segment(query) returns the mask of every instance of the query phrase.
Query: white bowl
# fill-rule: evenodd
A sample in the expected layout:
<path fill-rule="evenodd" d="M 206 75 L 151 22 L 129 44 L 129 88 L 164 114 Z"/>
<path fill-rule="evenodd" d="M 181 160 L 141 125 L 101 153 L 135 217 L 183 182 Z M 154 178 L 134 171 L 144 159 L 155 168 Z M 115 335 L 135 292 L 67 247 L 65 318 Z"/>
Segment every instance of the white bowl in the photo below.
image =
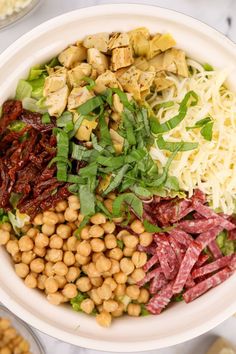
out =
<path fill-rule="evenodd" d="M 236 274 L 224 283 L 188 305 L 181 303 L 176 304 L 158 316 L 150 316 L 139 318 L 125 317 L 114 321 L 110 329 L 101 328 L 97 325 L 94 318 L 73 311 L 68 307 L 50 305 L 44 296 L 35 290 L 28 289 L 15 273 L 10 259 L 3 249 L 0 249 L 0 300 L 18 316 L 39 330 L 64 341 L 84 347 L 113 352 L 128 352 L 155 349 L 170 346 L 188 340 L 209 330 L 236 312 Z M 48 60 L 69 44 L 87 34 L 106 31 L 125 31 L 137 27 L 145 26 L 153 32 L 171 32 L 177 41 L 179 47 L 184 49 L 188 55 L 203 62 L 207 62 L 219 67 L 232 67 L 231 82 L 232 86 L 236 84 L 236 46 L 220 33 L 197 20 L 175 12 L 161 8 L 141 5 L 107 5 L 82 9 L 57 17 L 41 25 L 25 35 L 8 48 L 0 57 L 0 90 L 1 94 L 0 103 L 13 95 L 18 79 L 24 77 L 31 66 Z"/>

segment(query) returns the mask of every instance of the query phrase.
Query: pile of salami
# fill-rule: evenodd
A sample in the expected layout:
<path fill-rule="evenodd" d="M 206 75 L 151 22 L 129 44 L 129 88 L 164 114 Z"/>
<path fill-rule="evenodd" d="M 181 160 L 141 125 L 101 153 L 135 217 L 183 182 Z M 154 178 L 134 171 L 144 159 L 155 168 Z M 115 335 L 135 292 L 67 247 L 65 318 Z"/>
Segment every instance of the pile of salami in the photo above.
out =
<path fill-rule="evenodd" d="M 207 206 L 204 194 L 197 189 L 192 198 L 183 200 L 177 198 L 163 201 L 156 200 L 145 206 L 145 212 L 149 217 L 149 221 L 164 226 L 169 226 L 166 232 L 154 234 L 154 241 L 150 246 L 146 247 L 139 246 L 140 251 L 144 251 L 151 255 L 144 267 L 146 274 L 145 278 L 139 282 L 139 286 L 143 286 L 150 281 L 149 291 L 153 295 L 146 307 L 151 314 L 159 314 L 176 296 L 181 294 L 186 303 L 189 303 L 210 289 L 217 286 L 231 276 L 236 268 L 236 253 L 224 256 L 217 244 L 216 239 L 220 232 L 224 230 L 228 231 L 229 239 L 236 239 L 236 220 L 232 217 L 216 213 Z"/>

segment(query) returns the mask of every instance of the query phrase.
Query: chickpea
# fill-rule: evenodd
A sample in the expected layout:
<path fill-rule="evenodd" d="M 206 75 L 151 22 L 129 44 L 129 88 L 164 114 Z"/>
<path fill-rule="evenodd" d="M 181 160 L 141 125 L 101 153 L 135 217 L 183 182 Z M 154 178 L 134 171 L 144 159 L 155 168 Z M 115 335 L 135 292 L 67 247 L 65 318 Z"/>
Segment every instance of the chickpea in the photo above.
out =
<path fill-rule="evenodd" d="M 57 213 L 58 221 L 58 223 L 63 224 L 65 222 L 65 218 L 63 213 Z"/>
<path fill-rule="evenodd" d="M 138 317 L 140 315 L 141 309 L 140 305 L 138 304 L 136 304 L 130 303 L 127 308 L 128 315 Z"/>
<path fill-rule="evenodd" d="M 107 300 L 111 298 L 112 292 L 111 287 L 107 284 L 103 284 L 102 286 L 97 289 L 98 296 L 102 299 L 105 300 Z"/>
<path fill-rule="evenodd" d="M 80 306 L 82 311 L 88 314 L 90 314 L 93 310 L 95 306 L 93 301 L 90 299 L 86 299 L 82 301 Z"/>
<path fill-rule="evenodd" d="M 30 264 L 31 262 L 36 256 L 33 252 L 34 251 L 28 251 L 26 252 L 22 252 L 22 262 L 26 264 Z"/>
<path fill-rule="evenodd" d="M 129 285 L 131 286 L 127 286 L 126 291 L 126 295 L 130 297 L 133 300 L 137 300 L 140 294 L 140 290 L 138 286 L 136 285 Z"/>
<path fill-rule="evenodd" d="M 112 317 L 109 312 L 102 311 L 101 313 L 96 315 L 96 320 L 98 324 L 104 327 L 109 327 L 111 324 Z"/>
<path fill-rule="evenodd" d="M 68 283 L 73 282 L 79 277 L 80 273 L 80 269 L 77 267 L 71 266 L 73 267 L 69 267 L 68 272 L 66 275 L 66 279 Z"/>
<path fill-rule="evenodd" d="M 65 302 L 65 297 L 59 292 L 54 292 L 56 293 L 51 293 L 47 295 L 47 299 L 51 304 L 55 305 L 59 305 L 64 302 Z"/>
<path fill-rule="evenodd" d="M 111 267 L 111 263 L 110 259 L 106 258 L 105 256 L 101 256 L 96 262 L 96 268 L 99 272 L 103 273 L 102 272 L 110 271 L 109 270 Z"/>
<path fill-rule="evenodd" d="M 109 277 L 105 279 L 103 283 L 104 284 L 105 284 L 109 285 L 112 291 L 114 291 L 116 289 L 117 285 L 117 284 L 113 278 L 111 277 Z"/>
<path fill-rule="evenodd" d="M 21 228 L 21 232 L 24 234 L 28 233 L 27 232 L 31 227 L 31 225 L 27 223 L 28 224 L 26 224 Z"/>
<path fill-rule="evenodd" d="M 10 232 L 5 230 L 0 230 L 0 245 L 4 245 L 7 244 L 10 239 Z"/>
<path fill-rule="evenodd" d="M 145 230 L 145 229 L 141 221 L 137 219 L 133 221 L 130 226 L 133 232 L 138 233 L 136 234 L 140 234 L 144 232 Z"/>
<path fill-rule="evenodd" d="M 68 267 L 61 261 L 59 261 L 54 264 L 52 268 L 55 274 L 60 276 L 64 276 L 66 275 L 68 271 Z"/>
<path fill-rule="evenodd" d="M 108 312 L 112 312 L 117 310 L 118 309 L 118 305 L 117 301 L 113 300 L 109 299 L 111 300 L 105 300 L 103 303 L 103 307 L 104 311 Z"/>
<path fill-rule="evenodd" d="M 35 239 L 35 243 L 36 247 L 41 248 L 47 247 L 49 243 L 49 239 L 48 236 L 41 233 L 37 233 Z"/>
<path fill-rule="evenodd" d="M 131 275 L 131 279 L 136 283 L 140 281 L 145 277 L 145 273 L 143 269 L 142 268 L 138 268 L 134 270 Z"/>
<path fill-rule="evenodd" d="M 147 254 L 145 252 L 141 252 L 135 251 L 132 256 L 132 261 L 134 264 L 136 268 L 140 268 L 142 267 L 146 264 L 147 260 Z"/>
<path fill-rule="evenodd" d="M 65 211 L 68 206 L 67 201 L 63 200 L 63 201 L 58 202 L 55 209 L 57 212 L 61 212 Z"/>
<path fill-rule="evenodd" d="M 22 236 L 19 240 L 19 247 L 20 251 L 28 251 L 32 250 L 34 246 L 34 242 L 32 240 L 29 236 Z"/>
<path fill-rule="evenodd" d="M 53 263 L 51 262 L 47 262 L 45 266 L 44 272 L 46 276 L 50 277 L 54 275 L 55 274 L 53 268 Z"/>
<path fill-rule="evenodd" d="M 77 210 L 72 209 L 68 207 L 65 211 L 64 216 L 66 221 L 72 222 L 76 221 L 78 217 L 78 213 Z"/>
<path fill-rule="evenodd" d="M 92 250 L 89 242 L 85 240 L 82 241 L 82 242 L 78 244 L 77 251 L 77 252 L 83 256 L 87 257 L 88 256 L 89 256 Z"/>
<path fill-rule="evenodd" d="M 58 284 L 59 289 L 60 288 L 64 288 L 64 287 L 67 283 L 67 281 L 65 277 L 65 276 L 58 275 L 54 275 L 54 278 Z"/>
<path fill-rule="evenodd" d="M 80 208 L 80 202 L 78 197 L 74 195 L 70 195 L 72 196 L 69 196 L 68 200 L 69 208 L 73 210 L 79 210 Z"/>
<path fill-rule="evenodd" d="M 144 232 L 140 234 L 139 237 L 139 242 L 141 246 L 147 247 L 151 244 L 153 240 L 153 236 L 152 233 L 146 232 Z"/>
<path fill-rule="evenodd" d="M 47 278 L 45 282 L 45 289 L 48 294 L 52 293 L 56 293 L 57 292 L 59 287 L 57 282 L 54 278 L 54 277 L 51 276 Z"/>
<path fill-rule="evenodd" d="M 90 241 L 91 250 L 94 252 L 103 252 L 105 249 L 105 244 L 103 240 L 98 238 L 95 238 Z"/>
<path fill-rule="evenodd" d="M 119 302 L 118 303 L 118 307 L 115 311 L 111 312 L 112 316 L 114 317 L 118 317 L 122 316 L 124 310 L 124 306 L 123 303 Z"/>
<path fill-rule="evenodd" d="M 75 264 L 75 257 L 73 253 L 74 252 L 68 251 L 67 250 L 64 254 L 63 260 L 66 266 L 71 266 Z"/>
<path fill-rule="evenodd" d="M 102 277 L 92 277 L 90 278 L 91 284 L 95 287 L 99 287 L 103 284 L 103 280 Z"/>
<path fill-rule="evenodd" d="M 67 243 L 65 241 L 63 244 L 62 250 L 64 251 L 68 251 Z"/>
<path fill-rule="evenodd" d="M 85 276 L 84 276 L 77 279 L 76 284 L 77 288 L 81 291 L 83 292 L 87 292 L 87 291 L 91 290 L 92 287 L 91 282 L 89 278 Z"/>
<path fill-rule="evenodd" d="M 136 246 L 137 246 L 139 242 L 139 238 L 136 236 L 132 235 L 128 234 L 130 235 L 124 235 L 123 237 L 123 241 L 126 247 L 131 248 L 136 248 Z"/>
<path fill-rule="evenodd" d="M 94 225 L 90 227 L 89 232 L 90 237 L 98 238 L 103 236 L 104 234 L 104 230 L 101 226 L 97 225 Z"/>
<path fill-rule="evenodd" d="M 113 201 L 110 199 L 106 199 L 105 201 L 104 199 L 104 204 L 106 208 L 107 208 L 110 213 L 114 212 L 113 211 Z"/>
<path fill-rule="evenodd" d="M 39 230 L 35 228 L 31 228 L 27 231 L 26 235 L 33 239 L 38 235 L 39 231 Z"/>
<path fill-rule="evenodd" d="M 4 224 L 3 222 L 0 226 L 2 226 L 0 228 L 5 231 L 11 232 L 12 231 L 12 227 L 10 223 L 5 222 Z"/>
<path fill-rule="evenodd" d="M 40 258 L 35 258 L 30 264 L 30 268 L 32 272 L 38 273 L 42 273 L 45 267 L 44 260 Z"/>
<path fill-rule="evenodd" d="M 90 293 L 90 296 L 92 300 L 93 300 L 96 305 L 100 305 L 102 304 L 102 300 L 98 294 L 98 293 L 97 289 L 92 289 Z"/>
<path fill-rule="evenodd" d="M 22 261 L 21 256 L 21 252 L 18 252 L 12 256 L 12 258 L 15 264 L 16 263 L 20 263 Z"/>
<path fill-rule="evenodd" d="M 34 225 L 41 226 L 43 223 L 43 214 L 41 213 L 37 215 L 34 219 Z"/>
<path fill-rule="evenodd" d="M 100 213 L 98 213 L 94 214 L 90 219 L 90 222 L 93 224 L 98 225 L 106 223 L 106 216 L 104 214 Z"/>
<path fill-rule="evenodd" d="M 68 225 L 67 225 L 62 224 L 58 226 L 56 230 L 57 235 L 59 236 L 63 239 L 67 239 L 71 236 L 72 230 L 70 226 Z"/>
<path fill-rule="evenodd" d="M 63 255 L 63 254 L 62 250 L 54 249 L 50 249 L 47 251 L 48 259 L 48 260 L 55 263 L 59 261 L 62 261 Z"/>
<path fill-rule="evenodd" d="M 37 279 L 37 287 L 42 290 L 46 289 L 45 288 L 45 282 L 47 278 L 47 276 L 43 274 L 41 275 L 39 275 Z"/>
<path fill-rule="evenodd" d="M 135 248 L 132 248 L 124 247 L 123 252 L 124 256 L 129 257 L 131 257 L 133 254 L 135 250 Z"/>
<path fill-rule="evenodd" d="M 47 224 L 43 224 L 42 227 L 42 233 L 48 236 L 50 236 L 54 234 L 55 232 L 55 225 L 49 224 L 51 225 Z"/>
<path fill-rule="evenodd" d="M 94 263 L 90 262 L 92 263 L 89 263 L 87 271 L 87 275 L 90 277 L 97 277 L 101 275 L 101 274 L 96 267 Z"/>
<path fill-rule="evenodd" d="M 7 252 L 11 254 L 13 257 L 17 252 L 18 254 L 19 250 L 18 241 L 16 240 L 9 240 L 6 245 Z"/>
<path fill-rule="evenodd" d="M 124 284 L 118 284 L 114 292 L 115 296 L 120 297 L 120 296 L 124 296 L 126 291 L 126 285 Z"/>
<path fill-rule="evenodd" d="M 68 238 L 67 241 L 67 245 L 68 251 L 73 251 L 74 253 L 77 249 L 78 243 L 78 239 L 74 236 L 72 236 Z"/>
<path fill-rule="evenodd" d="M 134 269 L 135 268 L 133 263 L 130 259 L 126 258 L 122 258 L 120 262 L 120 268 L 122 272 L 128 275 L 132 273 Z"/>
<path fill-rule="evenodd" d="M 90 238 L 89 230 L 90 230 L 89 226 L 85 226 L 81 231 L 81 238 L 85 240 L 86 240 Z"/>
<path fill-rule="evenodd" d="M 137 299 L 139 303 L 146 303 L 148 302 L 150 297 L 149 294 L 148 290 L 144 288 L 142 288 L 141 290 L 140 288 L 140 293 L 138 299 Z"/>
<path fill-rule="evenodd" d="M 55 225 L 59 222 L 57 214 L 51 211 L 45 211 L 43 214 L 43 224 L 51 225 Z"/>
<path fill-rule="evenodd" d="M 89 263 L 91 258 L 92 257 L 85 257 L 77 253 L 75 255 L 75 259 L 78 263 L 80 265 L 85 265 Z"/>
<path fill-rule="evenodd" d="M 114 222 L 107 221 L 106 223 L 105 221 L 105 223 L 101 225 L 105 232 L 105 233 L 109 234 L 113 234 L 113 231 L 114 233 L 116 227 Z"/>
<path fill-rule="evenodd" d="M 131 235 L 130 234 L 127 230 L 124 229 L 124 230 L 119 231 L 117 235 L 116 236 L 117 239 L 122 240 L 123 240 L 123 237 L 127 235 Z"/>
<path fill-rule="evenodd" d="M 92 255 L 92 260 L 95 264 L 97 260 L 102 256 L 104 256 L 103 252 L 94 252 Z"/>
<path fill-rule="evenodd" d="M 119 272 L 115 274 L 114 273 L 114 278 L 117 283 L 120 284 L 125 284 L 127 281 L 127 274 L 125 274 L 125 273 L 121 271 Z"/>
<path fill-rule="evenodd" d="M 24 281 L 26 286 L 30 288 L 36 288 L 37 286 L 37 280 L 33 274 L 31 273 L 29 273 L 26 277 Z"/>
<path fill-rule="evenodd" d="M 35 246 L 33 249 L 33 251 L 35 254 L 36 255 L 40 257 L 44 257 L 47 251 L 46 248 L 39 248 Z"/>
<path fill-rule="evenodd" d="M 114 259 L 111 259 L 111 266 L 110 273 L 113 275 L 119 272 L 120 272 L 120 265 L 118 261 Z"/>
<path fill-rule="evenodd" d="M 0 318 L 0 330 L 1 332 L 4 331 L 9 328 L 11 324 L 9 319 L 5 318 Z"/>
<path fill-rule="evenodd" d="M 51 236 L 49 242 L 49 247 L 52 248 L 57 249 L 61 249 L 63 246 L 63 239 L 59 236 L 56 234 L 55 234 Z"/>
<path fill-rule="evenodd" d="M 111 234 L 107 234 L 104 239 L 106 248 L 108 249 L 112 249 L 117 247 L 117 241 L 115 235 Z"/>
<path fill-rule="evenodd" d="M 118 261 L 121 260 L 122 256 L 123 258 L 123 251 L 118 247 L 114 248 L 109 251 L 109 257 Z"/>
<path fill-rule="evenodd" d="M 21 263 L 17 263 L 19 264 L 15 264 L 15 269 L 16 273 L 19 277 L 24 278 L 29 274 L 29 266 L 27 264 Z"/>
<path fill-rule="evenodd" d="M 17 335 L 17 332 L 15 328 L 11 327 L 7 329 L 6 330 L 4 334 L 4 336 L 8 338 L 10 340 L 14 339 Z"/>
<path fill-rule="evenodd" d="M 77 296 L 78 292 L 75 284 L 66 284 L 63 290 L 62 289 L 62 293 L 66 298 L 71 299 Z"/>

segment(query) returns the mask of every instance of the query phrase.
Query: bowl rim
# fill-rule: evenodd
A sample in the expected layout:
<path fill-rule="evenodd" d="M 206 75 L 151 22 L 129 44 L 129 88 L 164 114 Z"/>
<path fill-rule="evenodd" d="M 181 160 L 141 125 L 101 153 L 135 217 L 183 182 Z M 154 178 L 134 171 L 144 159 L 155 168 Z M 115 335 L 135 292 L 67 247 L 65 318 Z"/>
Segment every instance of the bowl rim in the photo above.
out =
<path fill-rule="evenodd" d="M 153 340 L 138 342 L 136 346 L 134 342 L 110 342 L 102 340 L 80 337 L 76 334 L 72 334 L 57 328 L 45 322 L 15 301 L 0 286 L 0 294 L 1 302 L 12 312 L 32 326 L 42 332 L 53 337 L 64 341 L 65 342 L 90 349 L 113 352 L 132 352 L 150 350 L 167 347 L 181 343 L 203 334 L 218 325 L 236 312 L 236 302 L 230 304 L 219 313 L 208 319 L 202 324 L 181 334 L 173 334 L 168 340 L 157 338 Z M 126 4 L 109 4 L 92 6 L 81 8 L 62 14 L 44 22 L 19 38 L 0 54 L 0 68 L 7 63 L 8 59 L 14 55 L 22 45 L 29 43 L 37 37 L 49 31 L 63 20 L 64 22 L 78 16 L 83 18 L 90 17 L 92 12 L 98 16 L 117 13 L 129 13 L 131 8 L 133 14 L 142 14 L 147 15 L 152 12 L 156 13 L 164 19 L 168 19 L 172 17 L 177 23 L 183 22 L 194 29 L 211 37 L 214 37 L 214 41 L 220 44 L 224 43 L 224 47 L 231 51 L 236 56 L 236 46 L 234 42 L 215 29 L 195 18 L 176 11 L 153 5 L 128 3 Z"/>

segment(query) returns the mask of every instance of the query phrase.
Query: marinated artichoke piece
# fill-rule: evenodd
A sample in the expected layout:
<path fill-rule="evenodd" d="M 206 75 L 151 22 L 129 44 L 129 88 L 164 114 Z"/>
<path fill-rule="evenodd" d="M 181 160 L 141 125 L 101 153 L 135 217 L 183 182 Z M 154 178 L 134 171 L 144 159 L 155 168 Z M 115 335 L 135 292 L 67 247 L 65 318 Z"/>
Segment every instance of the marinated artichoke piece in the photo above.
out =
<path fill-rule="evenodd" d="M 108 45 L 108 49 L 111 50 L 116 48 L 129 46 L 130 43 L 128 34 L 126 33 L 113 33 L 110 38 Z"/>
<path fill-rule="evenodd" d="M 154 80 L 156 73 L 154 67 L 152 67 L 151 66 L 150 71 L 143 71 L 140 76 L 139 78 L 140 92 L 148 90 L 151 86 Z"/>
<path fill-rule="evenodd" d="M 105 89 L 109 87 L 112 88 L 118 88 L 119 86 L 119 84 L 115 74 L 111 71 L 110 70 L 106 70 L 103 74 L 99 75 L 95 81 L 96 85 L 94 88 L 94 90 L 96 93 L 100 93 L 104 91 L 105 91 Z"/>
<path fill-rule="evenodd" d="M 82 63 L 76 66 L 72 69 L 68 71 L 68 76 L 70 84 L 73 87 L 77 87 L 84 83 L 84 77 L 88 77 L 91 75 L 92 71 L 92 67 L 90 64 L 84 63 Z"/>
<path fill-rule="evenodd" d="M 149 31 L 145 28 L 138 28 L 134 30 L 129 32 L 130 42 L 136 56 L 147 56 L 150 48 L 150 44 L 149 39 L 150 39 L 150 35 Z"/>
<path fill-rule="evenodd" d="M 110 129 L 110 134 L 113 145 L 116 152 L 116 153 L 120 154 L 122 152 L 124 143 L 124 138 L 120 135 L 113 129 Z"/>
<path fill-rule="evenodd" d="M 77 131 L 75 135 L 76 138 L 81 141 L 90 141 L 91 135 L 93 129 L 96 129 L 98 123 L 95 121 L 89 121 L 85 119 L 84 119 L 80 127 Z"/>
<path fill-rule="evenodd" d="M 43 96 L 45 97 L 51 93 L 55 92 L 58 90 L 59 90 L 65 86 L 67 81 L 67 71 L 65 68 L 61 68 L 53 72 L 47 77 L 45 79 L 44 87 L 43 92 Z"/>
<path fill-rule="evenodd" d="M 173 81 L 168 78 L 164 71 L 163 71 L 156 73 L 156 79 L 155 77 L 154 82 L 157 92 L 164 90 L 174 85 Z"/>
<path fill-rule="evenodd" d="M 136 68 L 137 67 L 132 66 L 120 76 L 118 78 L 119 83 L 121 84 L 124 90 L 132 94 L 134 98 L 135 99 L 140 100 L 141 96 L 140 95 L 140 91 L 139 80 L 141 73 L 141 71 Z"/>
<path fill-rule="evenodd" d="M 176 43 L 172 36 L 170 34 L 166 33 L 167 34 L 158 34 L 153 37 L 150 42 L 150 47 L 149 51 L 147 55 L 147 58 L 150 59 L 164 51 L 165 51 L 173 47 Z"/>
<path fill-rule="evenodd" d="M 173 48 L 168 50 L 164 53 L 163 62 L 163 69 L 170 72 L 186 77 L 188 77 L 188 68 L 186 60 L 185 52 L 181 50 Z"/>
<path fill-rule="evenodd" d="M 54 116 L 58 117 L 62 114 L 66 107 L 67 103 L 68 96 L 69 94 L 69 90 L 67 85 L 65 85 L 65 86 L 58 90 L 54 92 L 47 95 L 45 103 L 48 109 L 48 114 L 49 112 L 50 116 Z"/>
<path fill-rule="evenodd" d="M 149 63 L 146 58 L 142 57 L 138 57 L 134 59 L 134 65 L 136 68 L 141 70 L 144 71 L 148 70 L 150 65 L 149 64 Z"/>

